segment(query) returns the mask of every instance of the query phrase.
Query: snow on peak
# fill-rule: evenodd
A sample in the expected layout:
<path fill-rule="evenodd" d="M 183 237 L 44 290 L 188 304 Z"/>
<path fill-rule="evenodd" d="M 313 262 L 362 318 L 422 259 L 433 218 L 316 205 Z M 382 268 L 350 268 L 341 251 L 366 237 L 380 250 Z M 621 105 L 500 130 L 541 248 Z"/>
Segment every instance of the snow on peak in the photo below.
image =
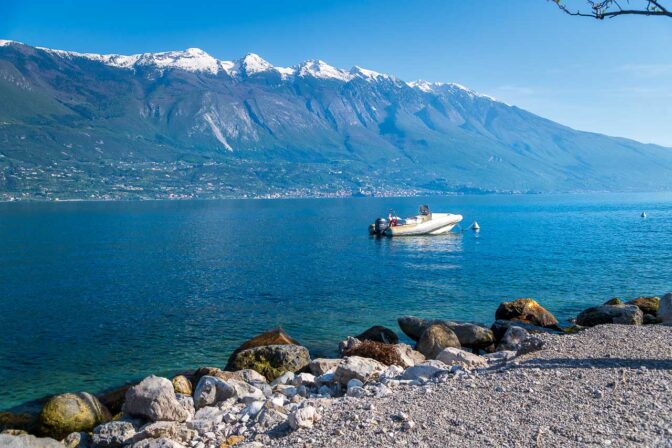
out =
<path fill-rule="evenodd" d="M 298 66 L 298 75 L 302 77 L 312 76 L 312 77 L 324 79 L 334 79 L 346 82 L 350 81 L 354 76 L 347 71 L 333 67 L 325 62 L 320 60 L 310 60 L 303 63 Z"/>
<path fill-rule="evenodd" d="M 8 46 L 13 44 L 17 44 L 20 43 L 12 40 L 0 40 L 0 47 L 4 46 Z"/>
<path fill-rule="evenodd" d="M 245 57 L 241 59 L 240 64 L 243 69 L 247 75 L 267 71 L 273 68 L 272 64 L 271 64 L 262 58 L 258 55 L 253 53 L 248 53 Z"/>
<path fill-rule="evenodd" d="M 349 72 L 353 75 L 358 76 L 368 81 L 377 81 L 383 79 L 390 79 L 393 78 L 389 75 L 381 73 L 371 70 L 363 68 L 358 66 L 354 66 Z"/>
<path fill-rule="evenodd" d="M 219 61 L 201 49 L 195 48 L 190 48 L 184 51 L 172 51 L 156 53 L 146 53 L 141 55 L 127 56 L 112 56 L 110 65 L 116 65 L 112 57 L 118 59 L 120 67 L 128 68 L 128 64 L 144 66 L 155 66 L 159 68 L 178 68 L 186 71 L 199 72 L 207 72 L 215 74 L 219 72 L 220 68 Z"/>

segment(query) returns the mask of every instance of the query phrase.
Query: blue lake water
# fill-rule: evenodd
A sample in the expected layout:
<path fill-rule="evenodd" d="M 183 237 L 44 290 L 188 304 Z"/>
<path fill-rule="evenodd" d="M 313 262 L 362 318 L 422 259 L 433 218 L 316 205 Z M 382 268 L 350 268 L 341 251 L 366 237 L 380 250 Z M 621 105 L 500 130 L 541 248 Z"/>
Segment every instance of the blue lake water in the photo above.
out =
<path fill-rule="evenodd" d="M 112 203 L 0 203 L 0 410 L 49 394 L 82 390 L 94 392 L 152 373 L 164 373 L 207 365 L 224 367 L 230 352 L 247 338 L 279 324 L 316 354 L 333 354 L 340 339 L 378 323 L 398 330 L 395 318 L 405 314 L 493 322 L 496 306 L 505 299 L 533 296 L 560 319 L 569 319 L 588 306 L 616 296 L 626 298 L 663 293 L 672 289 L 672 194 L 625 195 L 475 196 L 416 198 L 200 201 Z M 467 224 L 476 218 L 483 228 L 478 236 L 469 231 L 434 237 L 379 239 L 368 237 L 367 225 L 392 207 L 402 215 L 412 215 L 423 201 L 435 210 L 462 213 Z M 639 218 L 645 209 L 650 217 Z"/>

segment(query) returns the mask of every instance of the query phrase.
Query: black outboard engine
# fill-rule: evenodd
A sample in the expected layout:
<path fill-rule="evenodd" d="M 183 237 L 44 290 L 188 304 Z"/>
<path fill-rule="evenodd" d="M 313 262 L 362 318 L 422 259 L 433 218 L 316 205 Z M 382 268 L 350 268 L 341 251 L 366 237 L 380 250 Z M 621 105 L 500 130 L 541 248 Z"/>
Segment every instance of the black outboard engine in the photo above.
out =
<path fill-rule="evenodd" d="M 389 224 L 387 220 L 384 218 L 379 218 L 375 220 L 374 229 L 374 233 L 379 236 L 385 235 L 384 234 L 384 232 L 389 228 Z"/>

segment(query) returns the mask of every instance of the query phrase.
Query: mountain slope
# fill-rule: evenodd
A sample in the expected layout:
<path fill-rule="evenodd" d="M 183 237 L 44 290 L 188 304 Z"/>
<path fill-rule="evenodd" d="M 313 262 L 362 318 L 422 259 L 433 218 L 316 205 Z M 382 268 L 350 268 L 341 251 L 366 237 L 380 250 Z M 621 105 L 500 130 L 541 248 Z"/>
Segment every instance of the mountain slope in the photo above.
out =
<path fill-rule="evenodd" d="M 279 194 L 348 194 L 359 190 L 381 193 L 481 190 L 496 191 L 658 190 L 671 188 L 672 150 L 623 139 L 576 131 L 454 84 L 401 81 L 394 77 L 357 67 L 345 72 L 320 61 L 308 61 L 291 68 L 275 67 L 252 53 L 237 61 L 220 61 L 197 49 L 130 56 L 83 54 L 32 47 L 11 41 L 0 41 L 0 191 L 6 196 L 87 198 L 91 197 L 224 196 Z"/>

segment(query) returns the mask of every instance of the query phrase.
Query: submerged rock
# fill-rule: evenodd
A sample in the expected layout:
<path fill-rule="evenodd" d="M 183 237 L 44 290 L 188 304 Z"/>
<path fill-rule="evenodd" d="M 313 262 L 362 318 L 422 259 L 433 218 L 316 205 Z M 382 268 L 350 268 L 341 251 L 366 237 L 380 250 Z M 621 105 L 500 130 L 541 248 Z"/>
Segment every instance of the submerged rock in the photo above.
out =
<path fill-rule="evenodd" d="M 622 305 L 602 305 L 586 309 L 577 316 L 576 320 L 576 324 L 581 326 L 588 327 L 604 324 L 615 324 L 642 325 L 643 313 L 637 306 L 624 304 Z"/>
<path fill-rule="evenodd" d="M 355 338 L 361 341 L 368 340 L 390 344 L 397 344 L 399 341 L 398 335 L 392 330 L 383 326 L 377 326 L 379 325 L 370 327 Z"/>
<path fill-rule="evenodd" d="M 126 399 L 123 408 L 124 412 L 134 416 L 141 417 L 151 421 L 186 421 L 190 415 L 189 411 L 178 401 L 172 384 L 168 379 L 155 376 L 149 376 L 142 381 L 137 385 L 130 388 L 126 394 Z"/>
<path fill-rule="evenodd" d="M 263 375 L 267 380 L 272 381 L 286 371 L 295 372 L 307 367 L 310 362 L 309 352 L 305 347 L 297 345 L 270 345 L 251 348 L 240 351 L 230 358 L 228 367 L 234 370 L 251 369 Z"/>
<path fill-rule="evenodd" d="M 439 352 L 448 347 L 461 348 L 461 345 L 456 335 L 451 329 L 444 325 L 440 324 L 433 324 L 426 328 L 421 335 L 416 346 L 416 350 L 423 354 L 426 358 L 435 359 Z"/>
<path fill-rule="evenodd" d="M 73 432 L 90 431 L 96 426 L 111 419 L 111 415 L 105 406 L 94 396 L 88 393 L 82 392 L 78 393 L 68 393 L 51 397 L 44 406 L 39 416 L 40 433 L 60 440 Z"/>
<path fill-rule="evenodd" d="M 560 330 L 557 319 L 537 302 L 530 298 L 522 298 L 507 302 L 501 303 L 496 311 L 495 319 L 516 321 L 530 324 L 542 327 L 548 327 Z"/>
<path fill-rule="evenodd" d="M 660 302 L 660 297 L 640 297 L 629 301 L 625 303 L 631 305 L 635 305 L 645 314 L 650 314 L 656 316 L 659 308 Z"/>
<path fill-rule="evenodd" d="M 236 358 L 237 354 L 242 351 L 258 347 L 282 345 L 295 345 L 300 346 L 301 344 L 290 336 L 283 330 L 280 328 L 276 328 L 260 334 L 246 341 L 233 352 L 229 359 L 227 366 L 225 370 L 241 370 L 233 366 L 233 362 Z"/>

